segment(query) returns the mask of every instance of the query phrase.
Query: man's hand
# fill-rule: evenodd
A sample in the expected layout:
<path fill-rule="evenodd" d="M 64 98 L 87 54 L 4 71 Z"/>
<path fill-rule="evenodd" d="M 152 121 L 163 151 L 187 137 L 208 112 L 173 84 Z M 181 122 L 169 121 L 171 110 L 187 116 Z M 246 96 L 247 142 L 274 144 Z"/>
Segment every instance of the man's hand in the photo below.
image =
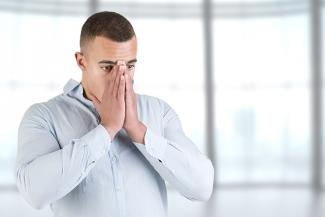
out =
<path fill-rule="evenodd" d="M 137 104 L 136 94 L 135 94 L 132 83 L 132 79 L 129 72 L 125 71 L 126 90 L 125 95 L 125 104 L 126 108 L 125 113 L 125 118 L 124 122 L 123 127 L 127 132 L 133 141 L 143 144 L 144 144 L 144 137 L 146 130 L 146 126 L 138 119 Z"/>
<path fill-rule="evenodd" d="M 109 134 L 112 140 L 116 134 L 123 126 L 124 121 L 125 117 L 125 84 L 126 86 L 125 78 L 123 74 L 125 70 L 125 64 L 121 64 L 120 61 L 113 69 L 111 78 L 109 78 L 100 103 L 95 97 L 91 96 L 96 109 L 101 117 L 101 124 L 105 127 Z"/>

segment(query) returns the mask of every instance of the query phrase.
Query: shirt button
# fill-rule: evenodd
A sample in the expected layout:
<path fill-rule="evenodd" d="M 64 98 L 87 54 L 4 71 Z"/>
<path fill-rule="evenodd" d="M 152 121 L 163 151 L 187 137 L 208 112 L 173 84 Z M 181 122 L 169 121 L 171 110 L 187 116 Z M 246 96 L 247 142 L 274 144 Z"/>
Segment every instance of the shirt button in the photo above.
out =
<path fill-rule="evenodd" d="M 111 162 L 116 162 L 117 160 L 116 156 L 113 156 L 111 160 L 113 161 Z"/>

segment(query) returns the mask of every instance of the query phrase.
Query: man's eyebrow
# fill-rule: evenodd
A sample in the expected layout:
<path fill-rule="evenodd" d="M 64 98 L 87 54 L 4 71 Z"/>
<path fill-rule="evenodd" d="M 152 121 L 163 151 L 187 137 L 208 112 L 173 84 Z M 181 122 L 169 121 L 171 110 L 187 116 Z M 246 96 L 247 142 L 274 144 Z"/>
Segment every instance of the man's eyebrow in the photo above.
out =
<path fill-rule="evenodd" d="M 133 59 L 129 61 L 128 60 L 127 64 L 134 63 L 138 62 L 137 61 L 137 59 Z"/>
<path fill-rule="evenodd" d="M 107 64 L 116 65 L 117 63 L 117 61 L 106 60 L 102 60 L 97 63 L 102 64 Z M 137 59 L 133 59 L 129 61 L 125 64 L 127 64 L 133 63 L 137 62 Z"/>
<path fill-rule="evenodd" d="M 110 60 L 102 60 L 97 63 L 102 64 L 103 63 L 108 64 L 112 64 L 112 65 L 116 64 L 116 60 L 115 62 Z"/>

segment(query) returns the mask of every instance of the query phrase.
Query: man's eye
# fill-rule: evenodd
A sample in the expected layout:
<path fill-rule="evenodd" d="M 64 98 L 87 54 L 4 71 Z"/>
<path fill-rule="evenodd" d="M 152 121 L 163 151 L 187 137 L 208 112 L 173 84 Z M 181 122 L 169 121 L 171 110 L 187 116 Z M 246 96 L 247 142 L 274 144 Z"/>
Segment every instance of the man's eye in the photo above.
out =
<path fill-rule="evenodd" d="M 110 72 L 113 68 L 113 66 L 111 65 L 107 65 L 109 66 L 102 66 L 101 68 L 106 72 Z"/>
<path fill-rule="evenodd" d="M 129 70 L 131 70 L 135 68 L 135 65 L 129 65 L 127 66 Z"/>

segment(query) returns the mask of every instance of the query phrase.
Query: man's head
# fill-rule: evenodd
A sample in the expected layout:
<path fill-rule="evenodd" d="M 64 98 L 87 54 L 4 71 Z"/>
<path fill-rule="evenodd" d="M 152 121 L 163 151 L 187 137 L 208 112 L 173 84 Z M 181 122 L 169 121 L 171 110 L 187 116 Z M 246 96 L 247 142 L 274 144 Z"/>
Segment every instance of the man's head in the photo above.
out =
<path fill-rule="evenodd" d="M 76 60 L 78 65 L 82 71 L 82 84 L 85 91 L 85 95 L 87 98 L 91 95 L 96 97 L 101 102 L 104 89 L 108 79 L 112 75 L 111 71 L 118 61 L 123 62 L 126 66 L 127 70 L 133 80 L 137 51 L 137 41 L 133 27 L 127 19 L 118 13 L 105 11 L 94 14 L 87 19 L 82 28 L 80 38 L 80 52 L 75 53 Z"/>

